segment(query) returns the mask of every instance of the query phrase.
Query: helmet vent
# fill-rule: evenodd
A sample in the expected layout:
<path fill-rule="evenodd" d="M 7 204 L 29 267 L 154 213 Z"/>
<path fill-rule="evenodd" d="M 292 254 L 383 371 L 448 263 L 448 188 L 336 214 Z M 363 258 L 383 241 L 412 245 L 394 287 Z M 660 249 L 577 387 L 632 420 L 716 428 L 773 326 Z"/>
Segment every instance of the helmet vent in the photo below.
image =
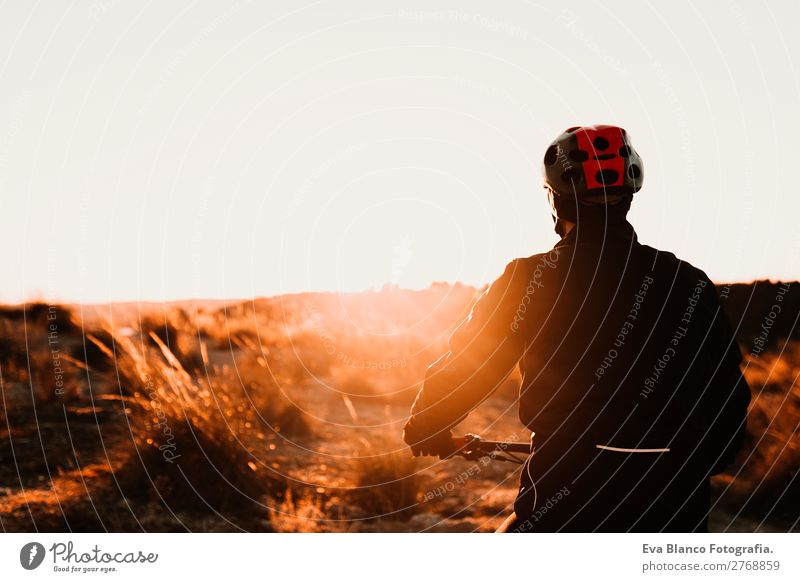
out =
<path fill-rule="evenodd" d="M 594 147 L 598 150 L 603 151 L 609 147 L 609 141 L 605 138 L 601 136 L 597 136 L 592 142 Z"/>
<path fill-rule="evenodd" d="M 563 171 L 561 175 L 561 179 L 565 182 L 573 182 L 573 183 L 582 181 L 584 179 L 583 172 L 575 168 L 574 168 Z"/>
<path fill-rule="evenodd" d="M 589 154 L 584 150 L 579 149 L 570 151 L 568 157 L 573 161 L 581 163 L 586 162 L 589 158 Z"/>
<path fill-rule="evenodd" d="M 596 181 L 601 184 L 606 185 L 612 185 L 616 183 L 619 179 L 619 175 L 617 171 L 609 169 L 604 169 L 597 172 L 595 176 Z"/>
<path fill-rule="evenodd" d="M 544 164 L 548 166 L 552 166 L 556 162 L 557 158 L 557 146 L 551 145 L 547 150 L 545 154 L 544 160 Z"/>
<path fill-rule="evenodd" d="M 632 150 L 631 150 L 630 146 L 626 145 L 623 145 L 619 150 L 619 155 L 624 158 L 628 158 L 630 155 Z"/>
<path fill-rule="evenodd" d="M 641 171 L 638 165 L 634 164 L 632 164 L 628 169 L 628 175 L 632 178 L 634 179 L 638 179 L 641 175 Z"/>

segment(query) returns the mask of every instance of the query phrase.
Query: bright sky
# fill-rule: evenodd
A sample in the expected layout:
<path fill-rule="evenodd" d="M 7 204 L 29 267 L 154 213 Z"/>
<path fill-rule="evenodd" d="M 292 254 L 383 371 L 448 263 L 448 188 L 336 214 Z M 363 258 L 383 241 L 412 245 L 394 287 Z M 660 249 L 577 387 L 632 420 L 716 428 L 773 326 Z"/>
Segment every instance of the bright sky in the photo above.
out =
<path fill-rule="evenodd" d="M 606 122 L 626 127 L 645 162 L 645 184 L 630 215 L 642 241 L 672 251 L 707 271 L 717 281 L 800 277 L 798 163 L 800 159 L 800 42 L 795 30 L 800 10 L 795 2 L 595 2 L 572 8 L 515 0 L 503 2 L 435 1 L 399 2 L 124 2 L 117 0 L 19 2 L 0 7 L 0 241 L 5 255 L 0 301 L 40 298 L 89 302 L 242 297 L 309 290 L 360 290 L 394 283 L 404 287 L 424 287 L 436 280 L 483 284 L 500 274 L 509 259 L 547 250 L 555 241 L 540 178 L 540 162 L 547 144 L 568 126 Z"/>

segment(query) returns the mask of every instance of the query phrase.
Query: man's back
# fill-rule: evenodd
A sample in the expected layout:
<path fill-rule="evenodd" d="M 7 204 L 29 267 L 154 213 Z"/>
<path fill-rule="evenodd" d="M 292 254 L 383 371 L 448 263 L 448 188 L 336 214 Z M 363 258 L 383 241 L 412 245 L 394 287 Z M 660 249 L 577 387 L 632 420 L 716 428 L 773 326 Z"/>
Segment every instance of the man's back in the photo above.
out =
<path fill-rule="evenodd" d="M 450 352 L 431 365 L 406 430 L 428 435 L 453 426 L 498 386 L 517 363 L 522 373 L 519 411 L 522 422 L 536 433 L 536 452 L 523 471 L 515 510 L 517 531 L 672 530 L 704 530 L 709 506 L 709 477 L 731 462 L 741 442 L 749 392 L 739 368 L 741 356 L 713 285 L 701 271 L 667 253 L 639 244 L 631 226 L 625 221 L 575 229 L 547 253 L 513 261 L 474 306 L 471 315 L 451 336 Z M 566 499 L 540 516 L 540 505 L 567 488 Z"/>
<path fill-rule="evenodd" d="M 703 529 L 708 502 L 708 476 L 729 462 L 739 443 L 749 393 L 739 371 L 740 353 L 720 306 L 714 286 L 703 272 L 667 253 L 639 244 L 629 224 L 574 230 L 549 253 L 517 261 L 523 279 L 537 282 L 524 288 L 532 296 L 523 313 L 514 316 L 525 346 L 520 363 L 523 379 L 520 400 L 520 419 L 536 433 L 537 453 L 530 468 L 541 494 L 571 486 L 574 494 L 564 511 L 553 510 L 548 520 L 540 519 L 535 529 L 618 530 Z M 508 301 L 520 300 L 520 284 L 510 285 Z M 520 501 L 521 514 L 532 510 Z M 579 499 L 587 507 L 574 512 Z M 684 505 L 686 516 L 677 510 Z"/>

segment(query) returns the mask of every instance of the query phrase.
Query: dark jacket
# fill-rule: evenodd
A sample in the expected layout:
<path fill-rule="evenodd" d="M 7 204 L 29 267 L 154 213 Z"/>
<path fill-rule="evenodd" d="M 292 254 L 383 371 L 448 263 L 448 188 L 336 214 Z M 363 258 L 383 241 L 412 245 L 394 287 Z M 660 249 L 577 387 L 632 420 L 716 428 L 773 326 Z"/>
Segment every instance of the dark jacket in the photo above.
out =
<path fill-rule="evenodd" d="M 417 437 L 445 433 L 501 384 L 516 364 L 522 372 L 519 412 L 521 421 L 535 432 L 536 453 L 524 468 L 515 509 L 520 531 L 703 531 L 709 507 L 709 478 L 731 462 L 742 441 L 750 393 L 739 367 L 742 357 L 713 285 L 704 272 L 670 254 L 639 243 L 631 225 L 625 220 L 615 224 L 589 224 L 573 230 L 547 253 L 513 261 L 481 297 L 450 339 L 450 351 L 430 366 L 405 431 Z M 662 453 L 620 452 L 607 447 L 627 449 L 670 449 Z"/>

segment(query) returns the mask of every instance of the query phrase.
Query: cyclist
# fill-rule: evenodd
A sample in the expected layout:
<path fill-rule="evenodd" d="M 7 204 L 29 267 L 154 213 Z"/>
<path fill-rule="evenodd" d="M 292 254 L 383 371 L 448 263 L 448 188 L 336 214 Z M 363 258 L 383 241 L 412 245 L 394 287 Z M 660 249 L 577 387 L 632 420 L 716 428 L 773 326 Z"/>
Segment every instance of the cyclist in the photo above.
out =
<path fill-rule="evenodd" d="M 430 366 L 403 433 L 414 454 L 448 456 L 454 452 L 450 429 L 493 392 L 518 364 L 522 375 L 518 409 L 521 421 L 536 432 L 536 452 L 524 465 L 514 511 L 498 531 L 706 531 L 710 502 L 710 478 L 731 463 L 742 441 L 750 392 L 740 370 L 741 354 L 714 286 L 705 273 L 672 254 L 641 244 L 626 217 L 634 195 L 642 187 L 643 165 L 625 130 L 611 125 L 569 128 L 547 148 L 543 165 L 544 181 L 559 242 L 548 252 L 512 261 L 476 302 L 469 315 L 450 337 L 449 351 Z"/>

